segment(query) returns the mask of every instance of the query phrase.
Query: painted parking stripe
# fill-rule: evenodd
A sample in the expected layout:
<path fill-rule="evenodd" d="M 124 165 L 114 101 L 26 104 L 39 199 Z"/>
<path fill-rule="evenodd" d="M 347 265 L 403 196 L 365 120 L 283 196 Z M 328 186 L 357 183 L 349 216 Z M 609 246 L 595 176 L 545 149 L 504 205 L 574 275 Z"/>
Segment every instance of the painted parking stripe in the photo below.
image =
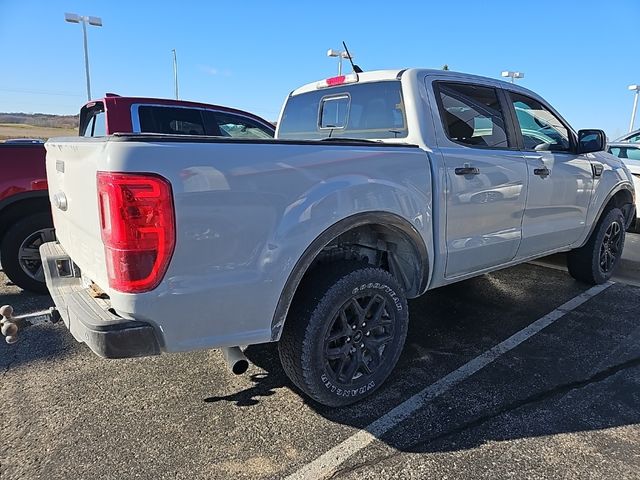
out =
<path fill-rule="evenodd" d="M 595 286 L 575 297 L 492 348 L 488 350 L 411 397 L 372 423 L 289 476 L 286 480 L 309 479 L 321 479 L 331 475 L 344 461 L 411 416 L 428 402 L 437 397 L 485 367 L 504 354 L 513 349 L 554 322 L 614 284 L 610 282 L 601 285 Z"/>

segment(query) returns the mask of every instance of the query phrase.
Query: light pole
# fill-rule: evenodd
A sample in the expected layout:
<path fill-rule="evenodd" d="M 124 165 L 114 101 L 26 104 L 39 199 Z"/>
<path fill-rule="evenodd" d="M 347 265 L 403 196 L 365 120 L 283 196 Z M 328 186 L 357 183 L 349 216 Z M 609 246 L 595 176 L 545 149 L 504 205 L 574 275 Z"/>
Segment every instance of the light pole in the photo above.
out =
<path fill-rule="evenodd" d="M 338 76 L 342 75 L 342 60 L 345 59 L 349 59 L 349 55 L 346 51 L 330 49 L 327 52 L 327 56 L 330 57 L 338 57 Z"/>
<path fill-rule="evenodd" d="M 628 89 L 632 91 L 635 91 L 633 108 L 632 113 L 629 129 L 629 132 L 633 131 L 638 102 L 638 98 L 640 91 L 640 85 L 635 84 L 637 85 L 630 85 L 629 84 Z"/>
<path fill-rule="evenodd" d="M 502 77 L 510 77 L 511 79 L 511 83 L 515 83 L 515 79 L 519 79 L 524 78 L 524 73 L 520 72 L 507 71 L 503 71 L 501 74 Z"/>
<path fill-rule="evenodd" d="M 87 97 L 90 102 L 91 99 L 90 80 L 88 52 L 87 39 L 87 24 L 100 27 L 102 26 L 102 19 L 99 17 L 87 16 L 83 16 L 72 13 L 65 13 L 65 21 L 72 23 L 81 23 L 83 28 L 83 35 L 84 53 L 86 74 L 87 92 Z"/>
<path fill-rule="evenodd" d="M 178 81 L 177 60 L 177 56 L 176 49 L 172 49 L 173 55 L 173 65 L 174 75 L 175 97 L 177 101 L 179 99 L 178 88 Z"/>

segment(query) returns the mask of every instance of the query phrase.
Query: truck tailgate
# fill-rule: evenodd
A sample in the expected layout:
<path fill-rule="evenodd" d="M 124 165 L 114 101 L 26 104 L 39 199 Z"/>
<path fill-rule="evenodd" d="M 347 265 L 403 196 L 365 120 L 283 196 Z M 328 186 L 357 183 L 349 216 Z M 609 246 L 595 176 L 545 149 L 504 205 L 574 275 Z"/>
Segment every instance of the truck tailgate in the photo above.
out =
<path fill-rule="evenodd" d="M 84 277 L 91 279 L 106 291 L 108 287 L 104 248 L 100 232 L 96 178 L 99 159 L 107 143 L 105 139 L 96 139 L 92 140 L 72 138 L 53 138 L 46 143 L 46 167 L 54 224 L 58 240 L 72 259 L 80 268 Z"/>

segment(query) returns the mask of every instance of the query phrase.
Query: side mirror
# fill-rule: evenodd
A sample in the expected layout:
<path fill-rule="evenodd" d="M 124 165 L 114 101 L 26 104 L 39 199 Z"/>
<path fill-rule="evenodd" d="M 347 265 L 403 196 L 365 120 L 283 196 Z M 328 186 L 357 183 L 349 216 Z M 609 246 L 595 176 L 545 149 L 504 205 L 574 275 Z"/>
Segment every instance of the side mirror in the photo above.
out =
<path fill-rule="evenodd" d="M 596 129 L 585 129 L 583 130 L 579 130 L 578 135 L 578 154 L 582 154 L 601 151 L 605 150 L 606 146 L 606 136 L 604 131 Z"/>

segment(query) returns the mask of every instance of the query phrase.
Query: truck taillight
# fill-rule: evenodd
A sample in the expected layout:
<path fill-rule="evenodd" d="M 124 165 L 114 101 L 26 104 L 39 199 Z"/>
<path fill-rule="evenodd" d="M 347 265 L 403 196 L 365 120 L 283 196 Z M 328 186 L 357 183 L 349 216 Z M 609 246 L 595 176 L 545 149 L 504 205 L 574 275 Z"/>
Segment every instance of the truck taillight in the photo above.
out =
<path fill-rule="evenodd" d="M 175 218 L 172 192 L 170 183 L 164 178 L 155 174 L 98 172 L 97 176 L 99 209 L 102 240 L 104 244 L 109 282 L 110 287 L 116 290 L 129 293 L 139 293 L 154 289 L 164 277 L 175 247 Z"/>

